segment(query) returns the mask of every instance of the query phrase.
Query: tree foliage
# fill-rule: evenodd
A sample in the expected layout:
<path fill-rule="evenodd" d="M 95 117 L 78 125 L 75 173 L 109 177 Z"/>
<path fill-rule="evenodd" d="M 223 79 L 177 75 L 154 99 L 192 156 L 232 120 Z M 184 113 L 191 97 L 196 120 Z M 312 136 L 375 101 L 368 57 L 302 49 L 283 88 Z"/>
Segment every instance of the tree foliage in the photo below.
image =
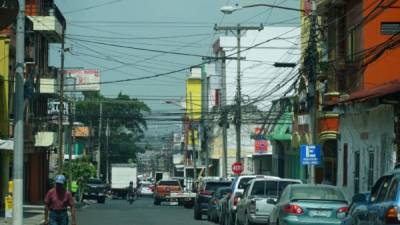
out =
<path fill-rule="evenodd" d="M 83 159 L 78 159 L 66 162 L 64 166 L 64 174 L 69 174 L 70 171 L 71 173 L 73 182 L 74 181 L 78 181 L 81 183 L 86 183 L 86 181 L 90 178 L 95 176 L 96 174 L 96 169 L 94 165 L 90 163 L 88 159 L 86 158 L 81 158 Z"/>
<path fill-rule="evenodd" d="M 136 144 L 144 137 L 144 132 L 147 128 L 147 126 L 144 114 L 150 111 L 149 107 L 143 102 L 120 93 L 116 98 L 106 98 L 98 93 L 85 93 L 85 100 L 77 102 L 76 107 L 76 116 L 77 120 L 95 128 L 95 133 L 98 134 L 100 115 L 100 103 L 102 106 L 102 134 L 101 143 L 105 152 L 106 146 L 105 137 L 106 133 L 106 127 L 108 122 L 110 128 L 109 145 L 109 154 L 111 163 L 122 163 L 126 162 L 130 159 L 135 160 L 137 152 L 141 152 L 144 150 Z"/>

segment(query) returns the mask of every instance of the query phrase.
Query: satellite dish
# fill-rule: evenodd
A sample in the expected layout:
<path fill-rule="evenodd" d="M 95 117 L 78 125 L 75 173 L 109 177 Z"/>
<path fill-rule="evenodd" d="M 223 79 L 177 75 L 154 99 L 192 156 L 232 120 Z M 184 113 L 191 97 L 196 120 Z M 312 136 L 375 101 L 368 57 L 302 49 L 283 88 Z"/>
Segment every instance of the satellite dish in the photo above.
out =
<path fill-rule="evenodd" d="M 0 0 L 0 30 L 5 28 L 7 27 L 16 21 L 17 16 L 19 8 L 18 1 L 16 0 Z"/>

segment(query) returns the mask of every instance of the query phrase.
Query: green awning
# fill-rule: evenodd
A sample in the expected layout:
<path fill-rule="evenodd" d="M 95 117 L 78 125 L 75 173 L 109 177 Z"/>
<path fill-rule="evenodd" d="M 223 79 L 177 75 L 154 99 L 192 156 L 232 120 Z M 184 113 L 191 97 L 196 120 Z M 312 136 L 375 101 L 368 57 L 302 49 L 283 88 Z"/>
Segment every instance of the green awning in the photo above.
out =
<path fill-rule="evenodd" d="M 277 122 L 269 136 L 270 140 L 283 141 L 291 141 L 292 137 L 291 126 L 292 128 L 292 112 L 285 111 L 282 115 L 281 115 L 277 121 Z"/>

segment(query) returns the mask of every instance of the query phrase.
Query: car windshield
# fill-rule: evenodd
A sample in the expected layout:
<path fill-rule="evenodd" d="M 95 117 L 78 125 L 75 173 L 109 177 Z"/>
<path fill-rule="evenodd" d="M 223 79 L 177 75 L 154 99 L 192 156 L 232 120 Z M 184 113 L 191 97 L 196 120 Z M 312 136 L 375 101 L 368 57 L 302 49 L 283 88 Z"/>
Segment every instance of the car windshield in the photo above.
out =
<path fill-rule="evenodd" d="M 205 186 L 205 190 L 213 192 L 217 190 L 218 188 L 223 187 L 229 187 L 231 184 L 231 182 L 207 182 Z"/>
<path fill-rule="evenodd" d="M 102 184 L 104 183 L 100 180 L 96 179 L 89 179 L 87 183 L 90 184 Z"/>
<path fill-rule="evenodd" d="M 241 178 L 238 185 L 238 189 L 245 189 L 245 188 L 250 180 L 255 179 L 251 177 L 244 177 L 246 178 Z"/>
<path fill-rule="evenodd" d="M 283 189 L 290 184 L 298 183 L 299 182 L 289 181 L 282 181 L 276 180 L 278 181 L 255 181 L 252 190 L 250 194 L 256 196 L 265 196 L 276 197 L 280 196 L 280 193 L 282 193 Z"/>
<path fill-rule="evenodd" d="M 179 182 L 177 181 L 160 181 L 158 185 L 163 186 L 179 186 Z"/>
<path fill-rule="evenodd" d="M 231 189 L 229 188 L 225 188 L 226 187 L 222 188 L 218 188 L 215 194 L 215 195 L 217 198 L 221 198 L 225 196 L 227 194 L 231 192 Z"/>
<path fill-rule="evenodd" d="M 295 200 L 295 199 L 306 200 L 319 200 L 338 201 L 346 201 L 346 199 L 343 193 L 338 188 L 334 187 L 327 187 L 321 186 L 317 187 L 307 186 L 301 186 L 297 187 L 292 187 L 290 197 L 290 199 Z"/>

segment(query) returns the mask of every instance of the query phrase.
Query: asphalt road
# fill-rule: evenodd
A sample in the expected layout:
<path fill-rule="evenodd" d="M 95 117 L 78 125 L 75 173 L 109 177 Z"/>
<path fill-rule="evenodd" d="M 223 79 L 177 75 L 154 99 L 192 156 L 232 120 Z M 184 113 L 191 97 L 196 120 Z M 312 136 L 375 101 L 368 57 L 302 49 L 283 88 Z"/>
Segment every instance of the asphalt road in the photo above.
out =
<path fill-rule="evenodd" d="M 160 206 L 154 206 L 151 198 L 140 198 L 131 205 L 127 201 L 121 200 L 107 200 L 105 204 L 93 204 L 83 208 L 78 211 L 78 225 L 212 225 L 213 223 L 207 222 L 205 215 L 202 221 L 195 221 L 193 218 L 193 209 L 186 209 L 180 206 L 168 205 L 164 204 Z"/>

